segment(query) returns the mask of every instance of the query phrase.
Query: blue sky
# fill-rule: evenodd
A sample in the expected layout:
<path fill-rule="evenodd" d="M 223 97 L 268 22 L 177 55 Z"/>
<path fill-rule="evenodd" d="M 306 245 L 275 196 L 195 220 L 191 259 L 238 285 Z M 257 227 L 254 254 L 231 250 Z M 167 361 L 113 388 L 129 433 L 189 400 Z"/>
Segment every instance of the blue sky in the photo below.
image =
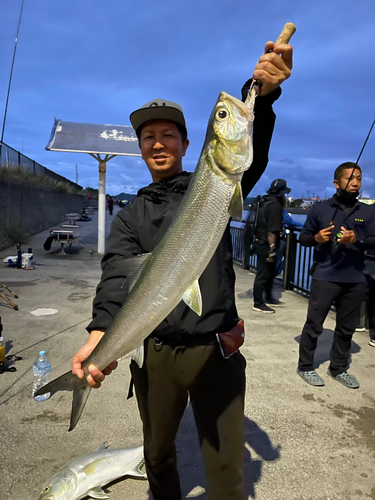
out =
<path fill-rule="evenodd" d="M 283 84 L 283 94 L 274 106 L 277 118 L 268 168 L 251 194 L 263 193 L 274 178 L 286 178 L 295 197 L 318 195 L 322 197 L 333 195 L 333 170 L 343 161 L 356 161 L 375 115 L 374 84 L 375 80 L 374 39 L 375 0 L 317 0 L 313 2 L 269 0 L 265 2 L 250 0 L 187 0 L 181 3 L 174 0 L 125 2 L 120 0 L 105 2 L 97 0 L 25 0 L 14 69 L 4 137 L 4 142 L 57 173 L 75 181 L 77 164 L 80 185 L 98 188 L 98 163 L 87 154 L 49 152 L 45 150 L 55 117 L 67 121 L 129 125 L 129 114 L 150 99 L 160 97 L 179 102 L 184 109 L 191 143 L 183 165 L 187 171 L 194 170 L 203 143 L 208 119 L 219 92 L 223 90 L 239 98 L 242 84 L 250 77 L 267 40 L 275 40 L 285 23 L 291 20 L 298 28 L 292 40 L 294 48 L 294 66 L 292 77 Z M 2 57 L 0 68 L 0 114 L 2 123 L 21 0 L 0 0 L 1 12 L 0 44 Z M 115 195 L 122 191 L 133 193 L 151 181 L 147 168 L 139 158 L 117 157 L 107 164 L 107 192 Z M 373 131 L 360 162 L 364 172 L 363 195 L 375 197 L 375 131 Z"/>

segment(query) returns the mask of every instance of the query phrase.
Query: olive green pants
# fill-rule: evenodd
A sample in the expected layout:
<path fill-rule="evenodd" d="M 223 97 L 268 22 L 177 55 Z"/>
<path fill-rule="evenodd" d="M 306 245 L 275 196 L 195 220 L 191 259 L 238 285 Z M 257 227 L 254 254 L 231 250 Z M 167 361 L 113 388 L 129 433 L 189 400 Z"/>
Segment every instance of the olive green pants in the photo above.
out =
<path fill-rule="evenodd" d="M 181 500 L 181 493 L 176 454 L 175 440 L 179 425 L 187 405 L 189 395 L 198 431 L 206 478 L 206 498 L 212 500 L 245 500 L 243 471 L 244 429 L 245 359 L 238 351 L 228 359 L 223 358 L 218 347 L 210 345 L 187 348 L 174 348 L 168 345 L 156 343 L 151 337 L 145 341 L 145 360 L 142 369 L 132 360 L 131 368 L 138 404 L 143 424 L 145 461 L 151 491 L 155 500 Z"/>

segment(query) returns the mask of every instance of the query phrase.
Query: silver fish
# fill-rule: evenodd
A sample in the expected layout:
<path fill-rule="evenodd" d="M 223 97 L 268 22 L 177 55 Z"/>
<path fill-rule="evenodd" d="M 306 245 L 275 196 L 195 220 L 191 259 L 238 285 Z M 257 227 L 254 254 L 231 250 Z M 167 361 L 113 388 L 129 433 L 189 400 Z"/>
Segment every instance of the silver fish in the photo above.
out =
<path fill-rule="evenodd" d="M 202 309 L 202 299 L 198 280 L 212 257 L 222 237 L 230 217 L 241 221 L 243 204 L 241 185 L 242 174 L 252 163 L 252 146 L 253 112 L 256 94 L 253 89 L 245 104 L 224 92 L 220 93 L 209 120 L 205 142 L 195 171 L 184 199 L 171 225 L 160 243 L 151 255 L 124 260 L 124 265 L 129 267 L 126 274 L 132 283 L 129 295 L 111 325 L 94 350 L 81 366 L 86 374 L 91 363 L 102 370 L 115 360 L 123 357 L 138 347 L 142 342 L 182 300 L 200 316 Z M 70 426 L 69 431 L 74 428 L 80 417 L 91 389 L 85 378 L 81 379 L 68 372 L 37 391 L 36 395 L 63 390 L 74 391 Z"/>
<path fill-rule="evenodd" d="M 38 500 L 78 500 L 88 496 L 97 499 L 105 499 L 109 498 L 102 489 L 103 486 L 121 477 L 126 476 L 147 479 L 146 474 L 139 468 L 144 464 L 143 453 L 143 446 L 135 448 L 123 449 L 108 449 L 104 442 L 95 452 L 79 458 L 68 463 L 57 471 L 52 477 L 45 482 Z"/>

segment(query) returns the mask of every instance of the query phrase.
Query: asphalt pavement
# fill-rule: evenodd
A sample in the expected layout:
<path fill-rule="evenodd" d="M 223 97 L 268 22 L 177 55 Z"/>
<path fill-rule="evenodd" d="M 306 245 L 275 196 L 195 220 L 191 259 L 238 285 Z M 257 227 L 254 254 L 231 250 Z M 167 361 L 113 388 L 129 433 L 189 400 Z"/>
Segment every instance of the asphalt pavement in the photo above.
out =
<path fill-rule="evenodd" d="M 308 385 L 296 374 L 299 338 L 306 314 L 307 300 L 297 294 L 277 288 L 275 295 L 285 303 L 272 316 L 252 311 L 252 273 L 236 268 L 237 278 L 236 294 L 239 313 L 245 320 L 246 338 L 242 351 L 247 361 L 247 383 L 244 455 L 245 463 L 246 491 L 250 500 L 375 500 L 375 349 L 368 345 L 368 332 L 355 333 L 350 370 L 362 384 L 358 390 L 348 389 L 326 375 L 335 317 L 330 313 L 316 353 L 317 372 L 325 379 L 326 386 L 314 388 Z M 15 247 L 1 251 L 0 281 L 18 295 L 17 299 L 0 286 L 0 291 L 19 305 L 16 311 L 0 297 L 0 309 L 8 355 L 21 356 L 19 360 L 9 362 L 17 371 L 0 373 L 0 427 L 1 431 L 0 484 L 0 500 L 37 500 L 43 482 L 70 460 L 94 451 L 104 440 L 115 449 L 142 445 L 142 431 L 135 398 L 126 400 L 130 378 L 129 362 L 124 360 L 98 391 L 92 391 L 80 421 L 74 431 L 68 432 L 72 393 L 61 392 L 44 402 L 36 402 L 32 396 L 32 364 L 43 348 L 51 362 L 53 378 L 69 370 L 72 356 L 87 339 L 86 326 L 90 320 L 92 302 L 100 276 L 100 257 L 97 253 L 97 216 L 95 212 L 90 222 L 78 222 L 80 238 L 64 256 L 58 254 L 60 247 L 56 242 L 48 252 L 42 248 L 50 230 L 35 236 L 22 250 L 32 247 L 35 266 L 33 270 L 14 269 L 2 262 L 3 258 L 17 253 Z M 177 446 L 183 498 L 204 498 L 204 475 L 192 411 L 188 405 L 179 431 Z M 145 500 L 150 498 L 147 481 L 125 478 L 110 484 L 106 489 L 111 500 Z M 112 217 L 106 212 L 106 231 L 108 235 Z M 46 315 L 46 309 L 57 311 Z"/>

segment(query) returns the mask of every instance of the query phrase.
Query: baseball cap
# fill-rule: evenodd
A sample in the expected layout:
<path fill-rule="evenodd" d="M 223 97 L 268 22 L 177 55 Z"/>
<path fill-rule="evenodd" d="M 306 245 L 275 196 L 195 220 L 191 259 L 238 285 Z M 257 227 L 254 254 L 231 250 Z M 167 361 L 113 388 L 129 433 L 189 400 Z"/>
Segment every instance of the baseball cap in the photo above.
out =
<path fill-rule="evenodd" d="M 271 185 L 267 192 L 269 195 L 278 196 L 282 196 L 291 192 L 291 188 L 287 187 L 287 182 L 283 179 L 274 179 L 276 180 L 272 181 Z"/>
<path fill-rule="evenodd" d="M 183 127 L 187 133 L 186 123 L 181 106 L 174 102 L 162 99 L 155 99 L 145 104 L 130 114 L 130 121 L 135 131 L 137 131 L 146 121 L 157 119 L 165 119 L 176 123 Z"/>

